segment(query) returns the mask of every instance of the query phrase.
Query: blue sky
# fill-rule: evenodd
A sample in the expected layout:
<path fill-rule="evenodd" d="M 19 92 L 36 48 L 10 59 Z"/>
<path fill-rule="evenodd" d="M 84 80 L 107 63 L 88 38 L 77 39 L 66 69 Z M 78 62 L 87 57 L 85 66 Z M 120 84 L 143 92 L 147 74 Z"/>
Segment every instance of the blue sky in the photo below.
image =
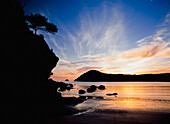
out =
<path fill-rule="evenodd" d="M 170 72 L 170 1 L 166 0 L 42 0 L 36 1 L 30 0 L 32 1 L 25 1 L 26 5 L 25 8 L 25 14 L 38 13 L 47 17 L 49 21 L 57 25 L 60 31 L 54 35 L 39 31 L 37 32 L 43 34 L 50 48 L 52 48 L 55 53 L 60 59 L 59 63 L 53 70 L 54 74 L 52 78 L 55 80 L 64 80 L 67 78 L 73 80 L 83 73 L 89 70 L 94 69 L 107 73 L 141 74 L 146 73 L 165 73 Z"/>

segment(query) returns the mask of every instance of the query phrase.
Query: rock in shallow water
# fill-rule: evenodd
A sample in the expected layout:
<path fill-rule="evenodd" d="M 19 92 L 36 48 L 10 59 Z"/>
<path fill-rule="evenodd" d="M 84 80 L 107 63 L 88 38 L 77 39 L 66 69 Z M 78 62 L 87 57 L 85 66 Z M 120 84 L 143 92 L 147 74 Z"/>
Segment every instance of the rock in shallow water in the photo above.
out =
<path fill-rule="evenodd" d="M 97 88 L 100 90 L 105 90 L 105 86 L 103 85 L 101 85 Z"/>
<path fill-rule="evenodd" d="M 109 94 L 105 94 L 109 96 L 114 95 L 118 95 L 118 93 L 113 93 Z"/>
<path fill-rule="evenodd" d="M 98 86 L 92 85 L 87 89 L 88 94 L 89 93 L 91 93 L 96 91 L 97 87 Z"/>
<path fill-rule="evenodd" d="M 81 89 L 80 89 L 78 93 L 81 94 L 85 94 L 87 92 L 85 91 Z"/>

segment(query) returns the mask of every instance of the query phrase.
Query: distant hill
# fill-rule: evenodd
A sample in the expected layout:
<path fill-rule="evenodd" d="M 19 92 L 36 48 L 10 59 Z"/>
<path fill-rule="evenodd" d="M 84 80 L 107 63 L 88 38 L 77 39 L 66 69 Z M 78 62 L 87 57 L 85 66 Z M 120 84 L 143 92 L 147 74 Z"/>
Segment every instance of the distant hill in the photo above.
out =
<path fill-rule="evenodd" d="M 95 70 L 91 70 L 83 74 L 76 79 L 74 80 L 77 81 L 89 81 L 93 82 L 97 81 L 95 82 L 106 81 L 163 81 L 170 82 L 170 73 L 154 74 L 150 74 L 134 75 L 118 74 L 109 74 L 103 73 L 99 71 Z"/>

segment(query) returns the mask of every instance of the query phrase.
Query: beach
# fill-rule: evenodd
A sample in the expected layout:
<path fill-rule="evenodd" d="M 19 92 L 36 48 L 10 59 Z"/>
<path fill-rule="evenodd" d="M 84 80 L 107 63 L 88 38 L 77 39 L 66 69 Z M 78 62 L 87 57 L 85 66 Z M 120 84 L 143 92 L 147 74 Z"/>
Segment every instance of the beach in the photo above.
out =
<path fill-rule="evenodd" d="M 161 124 L 169 124 L 170 122 L 170 118 L 169 120 L 170 114 L 170 113 L 163 113 L 149 112 L 131 111 L 112 111 L 106 110 L 104 111 L 96 111 L 91 113 L 74 116 L 65 116 L 60 118 L 60 120 L 57 120 L 56 123 L 63 124 L 91 124 L 95 123 L 102 124 L 126 124 L 124 123 L 129 124 Z"/>
<path fill-rule="evenodd" d="M 95 96 L 91 99 L 88 99 L 82 103 L 76 105 L 71 107 L 82 111 L 76 114 L 57 117 L 54 123 L 68 124 L 86 124 L 97 123 L 101 124 L 105 123 L 110 124 L 125 124 L 123 123 L 132 124 L 147 124 L 145 123 L 154 124 L 159 124 L 159 123 L 163 124 L 170 123 L 170 97 L 169 99 L 170 93 L 170 87 L 168 82 L 147 82 L 143 83 L 139 82 L 109 82 L 105 90 L 98 90 L 93 93 L 87 93 L 86 95 Z M 85 89 L 93 82 L 84 84 L 81 82 L 76 83 L 75 88 L 71 91 L 67 91 L 62 93 L 64 97 L 74 96 L 75 97 L 79 95 L 75 93 L 80 89 Z M 117 97 L 113 96 L 107 96 L 106 94 L 112 92 L 110 91 L 118 93 Z M 95 85 L 103 84 L 105 82 L 96 82 Z M 96 96 L 101 96 L 104 98 L 96 98 Z"/>

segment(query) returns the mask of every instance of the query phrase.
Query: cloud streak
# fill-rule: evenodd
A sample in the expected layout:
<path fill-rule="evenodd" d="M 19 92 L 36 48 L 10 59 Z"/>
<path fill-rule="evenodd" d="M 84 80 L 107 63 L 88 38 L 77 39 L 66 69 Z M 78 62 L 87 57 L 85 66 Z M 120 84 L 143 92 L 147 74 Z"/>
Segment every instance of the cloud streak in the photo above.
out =
<path fill-rule="evenodd" d="M 64 42 L 69 40 L 70 44 L 65 44 L 66 49 L 73 48 L 75 55 L 79 58 L 86 57 L 94 57 L 94 56 L 98 57 L 101 55 L 109 54 L 112 53 L 118 49 L 120 43 L 124 42 L 125 40 L 124 27 L 123 22 L 123 18 L 120 7 L 118 5 L 110 3 L 104 3 L 99 7 L 94 9 L 92 8 L 85 8 L 83 12 L 79 15 L 77 26 L 70 28 L 64 28 L 65 34 L 60 37 L 63 41 Z"/>
<path fill-rule="evenodd" d="M 170 56 L 170 47 L 162 51 L 161 56 L 161 57 L 165 58 L 169 58 Z"/>
<path fill-rule="evenodd" d="M 156 32 L 155 34 L 145 37 L 137 41 L 136 40 L 137 48 L 131 49 L 122 53 L 121 56 L 124 59 L 129 59 L 142 58 L 146 58 L 155 57 L 159 55 L 161 56 L 159 57 L 169 57 L 169 53 L 170 35 L 170 16 L 169 16 L 170 14 L 168 13 L 165 18 L 165 21 L 158 27 L 160 27 Z"/>
<path fill-rule="evenodd" d="M 54 44 L 55 48 L 54 50 L 60 58 L 60 61 L 57 67 L 53 70 L 54 72 L 53 78 L 56 80 L 64 80 L 66 79 L 73 80 L 79 76 L 80 74 L 92 69 L 96 69 L 102 71 L 106 73 L 121 73 L 130 74 L 137 73 L 135 74 L 150 73 L 159 73 L 168 72 L 169 68 L 168 64 L 163 65 L 163 63 L 170 61 L 169 59 L 170 55 L 170 25 L 170 18 L 169 14 L 167 14 L 163 23 L 159 25 L 157 31 L 151 35 L 142 38 L 132 43 L 135 45 L 126 51 L 122 51 L 126 44 L 126 40 L 127 36 L 124 34 L 127 30 L 124 25 L 124 19 L 123 15 L 119 6 L 115 4 L 109 5 L 106 3 L 95 9 L 91 8 L 85 8 L 83 12 L 82 11 L 77 19 L 77 25 L 67 28 L 63 25 L 60 26 L 64 28 L 55 36 L 49 35 L 49 40 Z"/>
<path fill-rule="evenodd" d="M 132 49 L 122 53 L 122 57 L 123 59 L 127 59 L 142 58 L 148 58 L 153 57 L 157 55 L 168 46 L 168 43 L 160 43 L 156 42 L 152 42 L 148 45 L 144 46 L 138 48 Z"/>
<path fill-rule="evenodd" d="M 97 61 L 91 60 L 87 60 L 85 61 L 70 62 L 65 62 L 58 65 L 61 66 L 74 67 L 79 66 L 83 64 L 84 66 L 84 64 L 88 64 L 96 62 Z"/>

